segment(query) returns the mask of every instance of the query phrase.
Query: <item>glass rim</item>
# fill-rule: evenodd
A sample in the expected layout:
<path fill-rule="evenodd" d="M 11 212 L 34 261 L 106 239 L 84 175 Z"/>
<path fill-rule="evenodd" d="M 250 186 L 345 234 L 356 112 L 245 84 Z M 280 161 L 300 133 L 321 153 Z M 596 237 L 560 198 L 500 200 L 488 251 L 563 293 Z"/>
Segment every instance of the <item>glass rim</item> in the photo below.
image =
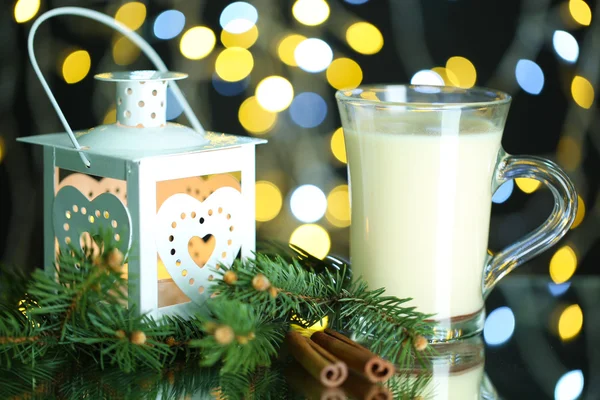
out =
<path fill-rule="evenodd" d="M 508 94 L 501 91 L 484 87 L 475 86 L 470 88 L 463 88 L 451 86 L 418 85 L 398 84 L 374 84 L 372 85 L 362 85 L 352 89 L 345 89 L 337 90 L 335 94 L 336 99 L 341 102 L 357 102 L 366 105 L 394 107 L 392 106 L 406 106 L 418 108 L 434 110 L 455 109 L 468 109 L 497 106 L 509 104 L 513 98 Z M 409 101 L 391 101 L 360 97 L 360 94 L 366 91 L 379 92 L 388 92 L 392 89 L 399 89 L 402 88 L 416 91 L 424 95 L 434 95 L 442 92 L 452 94 L 477 94 L 481 96 L 483 100 L 479 101 L 449 102 L 431 102 Z"/>

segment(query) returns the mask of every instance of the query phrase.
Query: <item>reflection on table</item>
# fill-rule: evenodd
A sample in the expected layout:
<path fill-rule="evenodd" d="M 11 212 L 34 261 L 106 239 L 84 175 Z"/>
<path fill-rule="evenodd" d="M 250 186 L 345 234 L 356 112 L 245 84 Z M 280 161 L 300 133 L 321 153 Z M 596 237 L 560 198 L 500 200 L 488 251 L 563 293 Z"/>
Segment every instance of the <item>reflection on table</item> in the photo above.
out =
<path fill-rule="evenodd" d="M 542 278 L 514 276 L 506 278 L 490 296 L 487 302 L 488 314 L 483 334 L 463 341 L 435 345 L 435 354 L 424 360 L 425 366 L 416 363 L 409 369 L 401 370 L 391 382 L 389 391 L 397 398 L 426 400 L 554 399 L 558 400 L 597 399 L 600 395 L 600 278 L 580 277 L 567 284 L 555 285 Z M 190 399 L 222 398 L 228 393 L 235 393 L 229 398 L 239 398 L 235 386 L 219 388 L 219 370 L 199 367 L 196 361 L 188 363 L 183 360 L 165 371 L 138 371 L 134 374 L 125 374 L 118 370 L 61 363 L 59 359 L 42 361 L 33 369 L 16 367 L 10 371 L 0 367 L 0 398 L 79 399 L 83 398 Z M 282 360 L 276 362 L 273 368 L 261 370 L 253 389 L 257 398 L 305 399 L 377 398 L 378 389 L 354 380 L 336 390 L 322 388 L 298 366 Z"/>

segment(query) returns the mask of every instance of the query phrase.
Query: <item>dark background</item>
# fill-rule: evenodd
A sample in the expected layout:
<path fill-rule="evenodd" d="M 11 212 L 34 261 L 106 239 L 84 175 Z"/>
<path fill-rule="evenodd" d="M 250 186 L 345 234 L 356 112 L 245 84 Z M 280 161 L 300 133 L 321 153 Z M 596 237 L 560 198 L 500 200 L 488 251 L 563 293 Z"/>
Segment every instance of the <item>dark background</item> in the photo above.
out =
<path fill-rule="evenodd" d="M 275 182 L 282 194 L 283 206 L 276 219 L 258 224 L 258 238 L 288 240 L 292 231 L 302 223 L 294 218 L 289 206 L 290 194 L 301 184 L 315 184 L 327 194 L 333 187 L 346 182 L 346 166 L 331 156 L 330 137 L 340 124 L 333 96 L 335 92 L 324 77 L 326 72 L 311 74 L 284 64 L 276 54 L 277 43 L 285 32 L 324 39 L 333 49 L 335 59 L 342 56 L 355 60 L 362 67 L 363 83 L 407 83 L 417 71 L 445 65 L 447 59 L 457 55 L 469 59 L 477 69 L 477 84 L 509 92 L 514 98 L 502 143 L 509 153 L 541 155 L 556 161 L 570 174 L 585 205 L 584 220 L 561 241 L 573 248 L 577 257 L 577 274 L 597 274 L 600 257 L 598 187 L 600 171 L 600 123 L 596 101 L 588 111 L 574 104 L 570 84 L 575 75 L 585 76 L 596 88 L 600 70 L 600 29 L 596 16 L 597 2 L 588 0 L 593 16 L 590 27 L 577 24 L 568 12 L 568 1 L 532 0 L 485 1 L 473 0 L 371 0 L 361 4 L 350 4 L 342 0 L 329 0 L 330 16 L 323 24 L 312 27 L 302 25 L 292 17 L 292 1 L 263 0 L 250 2 L 258 9 L 259 40 L 250 48 L 255 64 L 242 94 L 224 97 L 215 90 L 212 78 L 216 56 L 221 50 L 219 16 L 229 1 L 146 1 L 147 17 L 138 31 L 155 47 L 170 68 L 191 74 L 180 86 L 207 130 L 247 135 L 236 115 L 240 104 L 254 93 L 255 85 L 268 75 L 282 75 L 292 82 L 296 94 L 305 91 L 317 92 L 328 102 L 327 118 L 316 128 L 302 128 L 292 122 L 287 109 L 279 114 L 275 127 L 265 135 L 270 143 L 257 149 L 257 179 Z M 3 190 L 0 211 L 0 258 L 7 264 L 31 269 L 42 265 L 42 214 L 41 149 L 15 142 L 16 137 L 63 131 L 28 61 L 25 41 L 32 21 L 16 23 L 12 6 L 2 6 L 0 20 L 0 134 L 2 149 L 0 160 L 0 186 Z M 147 69 L 153 67 L 142 55 L 129 65 L 116 65 L 112 58 L 113 33 L 97 23 L 73 17 L 59 17 L 44 23 L 36 38 L 36 51 L 42 69 L 73 128 L 81 129 L 100 124 L 114 99 L 92 76 L 96 73 L 112 70 Z M 494 204 L 489 247 L 493 252 L 511 243 L 542 222 L 552 209 L 552 197 L 546 188 L 527 195 L 515 186 L 511 196 L 501 204 Z M 187 16 L 184 31 L 197 24 L 211 28 L 216 34 L 217 44 L 209 56 L 200 60 L 187 60 L 178 49 L 181 35 L 169 40 L 160 40 L 153 35 L 153 21 L 163 10 L 178 9 Z M 360 55 L 347 44 L 343 32 L 350 23 L 365 20 L 378 27 L 385 41 L 382 50 L 373 55 Z M 91 72 L 79 83 L 67 84 L 62 77 L 60 66 L 69 50 L 86 49 L 91 57 Z M 543 69 L 545 81 L 541 94 L 535 96 L 520 89 L 515 77 L 515 64 L 520 59 L 533 60 Z M 566 63 L 553 50 L 552 35 L 558 29 L 570 32 L 579 41 L 580 53 L 577 63 Z M 114 15 L 124 1 L 43 1 L 39 13 L 58 6 L 79 5 Z M 337 228 L 324 217 L 316 223 L 326 228 L 331 238 L 331 251 L 342 256 L 348 256 L 348 228 Z M 515 274 L 548 274 L 550 260 L 558 246 L 518 269 Z M 575 139 L 575 146 L 560 148 L 559 141 L 567 135 Z M 188 123 L 182 115 L 177 121 Z"/>

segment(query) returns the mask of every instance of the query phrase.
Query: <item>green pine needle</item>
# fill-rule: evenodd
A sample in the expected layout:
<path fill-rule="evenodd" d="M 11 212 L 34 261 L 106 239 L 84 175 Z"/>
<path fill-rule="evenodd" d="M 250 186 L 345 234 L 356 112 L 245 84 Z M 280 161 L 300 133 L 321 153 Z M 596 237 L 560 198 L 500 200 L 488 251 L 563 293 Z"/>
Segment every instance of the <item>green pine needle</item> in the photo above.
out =
<path fill-rule="evenodd" d="M 223 278 L 228 274 L 229 280 L 218 279 L 210 290 L 218 296 L 205 302 L 208 312 L 202 310 L 188 318 L 166 317 L 158 321 L 127 306 L 127 283 L 111 256 L 117 254 L 110 233 L 93 236 L 97 248 L 71 249 L 59 255 L 55 268 L 50 272 L 39 270 L 29 276 L 0 268 L 0 369 L 0 376 L 21 373 L 24 379 L 0 380 L 0 398 L 17 395 L 29 389 L 42 390 L 31 382 L 41 382 L 54 376 L 65 398 L 83 398 L 98 390 L 116 398 L 130 398 L 136 387 L 145 387 L 147 393 L 164 392 L 164 374 L 182 363 L 218 369 L 218 373 L 204 383 L 206 394 L 218 388 L 230 398 L 279 398 L 288 391 L 278 367 L 273 366 L 291 323 L 308 327 L 328 316 L 330 327 L 361 337 L 372 350 L 403 368 L 423 355 L 413 350 L 413 340 L 432 332 L 431 317 L 405 305 L 408 300 L 386 296 L 383 289 L 369 290 L 363 281 L 350 279 L 350 270 L 339 264 L 330 268 L 322 261 L 312 258 L 300 249 L 295 249 L 295 257 L 286 252 L 284 256 L 259 254 L 252 260 L 236 261 L 231 268 L 221 267 L 215 271 Z M 62 370 L 57 379 L 54 368 L 61 363 L 74 366 L 75 371 Z M 68 382 L 62 379 L 70 373 L 77 378 Z M 145 376 L 143 384 L 134 380 L 141 375 Z M 105 371 L 93 378 L 90 371 Z"/>

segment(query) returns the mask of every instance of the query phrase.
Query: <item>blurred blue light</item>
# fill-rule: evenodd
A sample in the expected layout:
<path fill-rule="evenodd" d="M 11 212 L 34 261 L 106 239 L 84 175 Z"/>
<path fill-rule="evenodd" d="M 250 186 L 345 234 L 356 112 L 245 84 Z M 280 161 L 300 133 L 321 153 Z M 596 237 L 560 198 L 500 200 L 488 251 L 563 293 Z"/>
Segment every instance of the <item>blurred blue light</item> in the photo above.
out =
<path fill-rule="evenodd" d="M 172 120 L 178 117 L 183 111 L 183 109 L 174 95 L 170 88 L 167 88 L 166 109 L 166 120 Z"/>
<path fill-rule="evenodd" d="M 492 346 L 501 345 L 510 339 L 513 334 L 515 327 L 515 318 L 511 309 L 507 307 L 500 307 L 491 312 L 487 317 L 485 322 L 483 335 L 486 343 Z"/>
<path fill-rule="evenodd" d="M 363 4 L 369 1 L 370 0 L 345 0 L 345 2 L 346 2 L 353 5 L 358 5 Z"/>
<path fill-rule="evenodd" d="M 500 186 L 493 195 L 492 200 L 492 202 L 499 204 L 505 202 L 511 195 L 513 191 L 514 187 L 514 180 L 511 179 Z"/>
<path fill-rule="evenodd" d="M 573 370 L 563 375 L 558 381 L 555 387 L 554 396 L 555 400 L 573 400 L 578 399 L 582 392 L 584 387 L 584 378 L 583 374 L 581 370 Z"/>
<path fill-rule="evenodd" d="M 234 34 L 239 34 L 247 31 L 255 25 L 258 19 L 258 13 L 255 7 L 246 2 L 239 1 L 230 4 L 226 7 L 223 10 L 220 17 L 220 24 L 223 29 Z"/>
<path fill-rule="evenodd" d="M 157 38 L 165 40 L 172 39 L 181 33 L 185 25 L 185 15 L 181 12 L 177 10 L 167 10 L 158 15 L 154 23 L 154 33 Z"/>
<path fill-rule="evenodd" d="M 298 125 L 305 128 L 312 128 L 321 124 L 327 115 L 327 105 L 324 99 L 316 93 L 310 92 L 305 92 L 297 95 L 293 100 L 290 106 L 289 110 L 292 120 Z"/>
<path fill-rule="evenodd" d="M 556 30 L 553 35 L 553 45 L 554 49 L 559 56 L 564 60 L 570 63 L 574 63 L 577 61 L 579 54 L 579 46 L 577 41 L 570 33 L 560 30 Z"/>
<path fill-rule="evenodd" d="M 539 94 L 542 90 L 544 85 L 544 75 L 542 69 L 534 62 L 530 60 L 522 59 L 517 62 L 515 73 L 517 81 L 520 87 L 526 92 L 535 95 Z"/>
<path fill-rule="evenodd" d="M 557 284 L 550 282 L 552 283 L 548 283 L 548 289 L 552 295 L 556 297 L 561 295 L 567 292 L 571 285 L 571 282 L 567 282 L 559 284 Z"/>
<path fill-rule="evenodd" d="M 240 94 L 245 91 L 249 84 L 249 79 L 247 78 L 243 79 L 239 81 L 231 82 L 225 81 L 219 78 L 215 72 L 212 77 L 212 84 L 215 90 L 220 94 L 224 96 L 235 96 Z"/>

